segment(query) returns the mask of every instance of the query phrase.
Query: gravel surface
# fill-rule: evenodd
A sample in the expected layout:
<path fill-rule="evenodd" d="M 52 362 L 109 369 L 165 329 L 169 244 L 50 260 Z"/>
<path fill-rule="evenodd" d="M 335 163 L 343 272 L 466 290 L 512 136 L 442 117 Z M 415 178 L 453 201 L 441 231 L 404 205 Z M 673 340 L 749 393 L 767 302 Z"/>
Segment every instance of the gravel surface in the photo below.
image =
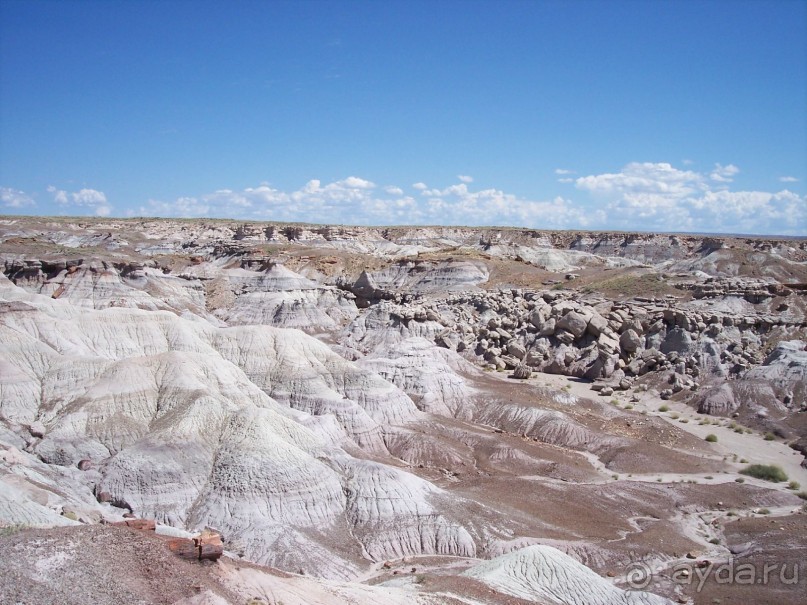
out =
<path fill-rule="evenodd" d="M 95 525 L 46 529 L 26 529 L 14 532 L 7 530 L 0 537 L 0 603 L 11 605 L 109 605 L 168 604 L 209 591 L 234 603 L 243 600 L 220 587 L 215 572 L 216 564 L 189 562 L 178 558 L 167 549 L 163 539 L 155 535 L 124 528 Z"/>

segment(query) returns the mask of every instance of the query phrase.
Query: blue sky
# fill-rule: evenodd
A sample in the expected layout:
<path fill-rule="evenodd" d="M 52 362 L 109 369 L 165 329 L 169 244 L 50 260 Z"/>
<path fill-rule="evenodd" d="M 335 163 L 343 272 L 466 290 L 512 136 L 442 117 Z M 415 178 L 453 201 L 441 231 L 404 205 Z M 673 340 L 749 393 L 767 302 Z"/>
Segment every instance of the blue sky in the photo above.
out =
<path fill-rule="evenodd" d="M 0 214 L 199 216 L 360 224 L 482 224 L 552 228 L 807 234 L 807 2 L 801 0 L 488 2 L 436 0 L 324 2 L 70 1 L 2 0 L 0 16 Z"/>

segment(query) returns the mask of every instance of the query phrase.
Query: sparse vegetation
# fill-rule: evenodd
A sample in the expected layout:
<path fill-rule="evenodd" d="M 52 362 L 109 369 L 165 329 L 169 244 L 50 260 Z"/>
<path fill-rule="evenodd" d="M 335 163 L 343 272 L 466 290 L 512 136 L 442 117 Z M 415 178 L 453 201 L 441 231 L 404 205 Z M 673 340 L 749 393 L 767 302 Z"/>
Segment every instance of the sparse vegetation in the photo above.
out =
<path fill-rule="evenodd" d="M 767 508 L 763 508 L 756 511 L 761 515 L 768 515 L 772 512 Z"/>
<path fill-rule="evenodd" d="M 660 412 L 668 412 L 670 408 L 669 407 L 668 405 L 664 404 L 658 408 L 659 413 Z"/>
<path fill-rule="evenodd" d="M 712 443 L 718 442 L 718 438 L 715 434 L 711 433 L 705 437 L 705 441 Z"/>
<path fill-rule="evenodd" d="M 777 465 L 771 465 L 753 464 L 740 471 L 741 474 L 772 482 L 778 482 L 787 481 L 788 479 L 787 475 L 781 467 Z"/>
<path fill-rule="evenodd" d="M 643 296 L 662 296 L 677 291 L 666 283 L 661 275 L 654 273 L 647 273 L 643 274 L 629 273 L 590 284 L 589 287 L 594 290 L 609 295 L 618 297 Z"/>
<path fill-rule="evenodd" d="M 772 441 L 776 439 L 775 435 L 773 433 L 769 432 L 768 432 L 764 435 L 764 439 L 767 441 Z"/>
<path fill-rule="evenodd" d="M 28 525 L 20 523 L 1 527 L 0 528 L 0 537 L 7 536 L 11 535 L 23 530 L 28 529 Z"/>
<path fill-rule="evenodd" d="M 799 489 L 800 487 L 800 483 L 796 481 L 790 481 L 788 485 L 788 489 L 794 490 L 794 491 Z"/>

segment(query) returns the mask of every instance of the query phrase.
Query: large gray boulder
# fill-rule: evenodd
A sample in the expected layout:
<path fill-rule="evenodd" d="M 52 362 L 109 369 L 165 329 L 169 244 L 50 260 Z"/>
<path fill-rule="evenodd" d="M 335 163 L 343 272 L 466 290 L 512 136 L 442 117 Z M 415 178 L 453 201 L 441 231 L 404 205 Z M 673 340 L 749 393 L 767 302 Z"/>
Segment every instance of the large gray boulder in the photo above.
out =
<path fill-rule="evenodd" d="M 575 338 L 580 338 L 586 331 L 588 323 L 586 317 L 575 311 L 570 311 L 563 316 L 557 323 L 557 328 L 563 329 L 574 335 Z"/>
<path fill-rule="evenodd" d="M 627 329 L 620 337 L 619 344 L 620 342 L 620 348 L 625 352 L 631 354 L 636 352 L 642 345 L 642 338 L 632 329 Z"/>

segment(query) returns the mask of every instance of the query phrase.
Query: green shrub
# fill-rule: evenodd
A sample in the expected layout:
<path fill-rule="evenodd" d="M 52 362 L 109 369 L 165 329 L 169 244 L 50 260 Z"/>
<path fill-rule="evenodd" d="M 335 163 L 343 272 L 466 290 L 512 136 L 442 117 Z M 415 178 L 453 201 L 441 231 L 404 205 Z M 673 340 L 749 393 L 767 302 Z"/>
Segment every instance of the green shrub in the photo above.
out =
<path fill-rule="evenodd" d="M 670 409 L 668 405 L 664 404 L 665 405 L 661 405 L 658 410 L 660 412 L 666 412 Z"/>
<path fill-rule="evenodd" d="M 705 441 L 712 443 L 714 443 L 718 441 L 717 435 L 709 433 L 705 438 Z"/>
<path fill-rule="evenodd" d="M 800 491 L 802 492 L 798 492 L 796 495 L 803 500 L 807 500 L 807 491 Z"/>
<path fill-rule="evenodd" d="M 758 514 L 765 515 L 769 515 L 771 511 L 767 508 L 762 508 L 762 509 L 757 510 Z"/>
<path fill-rule="evenodd" d="M 764 435 L 764 439 L 767 441 L 771 441 L 775 440 L 775 436 L 773 433 L 769 432 L 768 432 Z"/>
<path fill-rule="evenodd" d="M 794 490 L 798 490 L 800 487 L 800 483 L 796 481 L 790 481 L 788 485 L 788 489 Z"/>
<path fill-rule="evenodd" d="M 21 523 L 14 524 L 5 526 L 0 526 L 0 537 L 7 536 L 14 534 L 18 532 L 29 528 L 29 526 Z"/>
<path fill-rule="evenodd" d="M 743 469 L 739 473 L 749 476 L 768 481 L 775 482 L 787 481 L 788 479 L 787 475 L 781 467 L 777 465 L 769 465 L 753 464 Z"/>

